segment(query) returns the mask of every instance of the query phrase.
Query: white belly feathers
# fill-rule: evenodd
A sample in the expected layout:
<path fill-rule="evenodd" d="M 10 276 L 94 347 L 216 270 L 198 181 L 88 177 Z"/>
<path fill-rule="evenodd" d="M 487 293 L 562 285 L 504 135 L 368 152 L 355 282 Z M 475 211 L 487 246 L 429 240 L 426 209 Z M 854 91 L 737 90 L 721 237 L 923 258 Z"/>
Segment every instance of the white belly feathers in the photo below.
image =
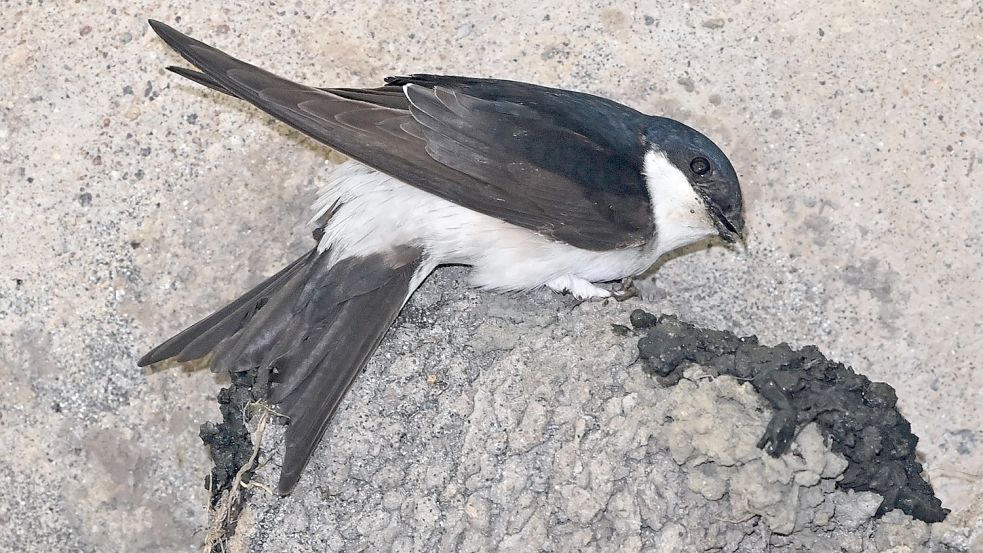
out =
<path fill-rule="evenodd" d="M 336 258 L 386 251 L 395 245 L 421 246 L 434 264 L 465 264 L 475 267 L 471 277 L 474 285 L 484 288 L 502 290 L 523 290 L 535 288 L 564 275 L 573 275 L 593 282 L 616 280 L 642 272 L 658 259 L 657 247 L 650 245 L 622 250 L 601 252 L 586 250 L 548 239 L 534 232 L 468 209 L 423 191 L 354 161 L 349 161 L 339 166 L 313 206 L 316 212 L 311 222 L 324 226 L 324 234 L 319 244 L 320 251 L 332 249 Z"/>

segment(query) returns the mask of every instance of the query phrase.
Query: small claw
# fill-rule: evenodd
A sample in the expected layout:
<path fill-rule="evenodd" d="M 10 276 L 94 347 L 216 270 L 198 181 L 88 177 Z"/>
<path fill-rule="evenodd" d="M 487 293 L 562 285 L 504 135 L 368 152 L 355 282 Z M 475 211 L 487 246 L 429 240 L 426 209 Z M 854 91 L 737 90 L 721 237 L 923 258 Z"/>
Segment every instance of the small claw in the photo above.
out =
<path fill-rule="evenodd" d="M 640 297 L 640 292 L 631 278 L 627 278 L 622 281 L 622 289 L 618 291 L 613 292 L 612 296 L 616 301 L 621 302 L 625 301 L 631 298 Z"/>

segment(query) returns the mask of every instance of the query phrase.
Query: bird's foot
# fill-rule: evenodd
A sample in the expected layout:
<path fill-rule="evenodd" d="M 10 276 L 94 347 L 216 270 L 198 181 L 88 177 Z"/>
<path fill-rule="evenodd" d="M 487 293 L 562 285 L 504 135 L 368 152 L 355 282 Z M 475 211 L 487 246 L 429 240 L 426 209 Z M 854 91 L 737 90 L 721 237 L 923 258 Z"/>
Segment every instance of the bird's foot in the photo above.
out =
<path fill-rule="evenodd" d="M 629 277 L 622 280 L 621 283 L 620 290 L 617 290 L 612 293 L 612 297 L 619 302 L 625 301 L 632 298 L 640 297 L 640 292 L 636 286 L 632 278 Z"/>
<path fill-rule="evenodd" d="M 571 275 L 565 275 L 556 278 L 546 283 L 547 287 L 559 293 L 568 293 L 580 300 L 601 300 L 610 298 L 615 295 L 613 292 L 595 285 L 587 280 Z"/>

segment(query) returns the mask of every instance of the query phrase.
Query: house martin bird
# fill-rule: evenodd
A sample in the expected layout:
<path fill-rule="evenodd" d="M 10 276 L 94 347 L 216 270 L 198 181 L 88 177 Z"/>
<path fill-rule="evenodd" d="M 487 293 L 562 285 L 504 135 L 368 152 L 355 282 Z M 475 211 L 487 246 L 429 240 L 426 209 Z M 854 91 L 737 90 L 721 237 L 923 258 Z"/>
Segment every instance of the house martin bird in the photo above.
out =
<path fill-rule="evenodd" d="M 673 119 L 646 115 L 616 102 L 588 94 L 504 80 L 421 74 L 389 78 L 378 88 L 318 88 L 295 83 L 237 59 L 157 21 L 149 21 L 154 31 L 196 69 L 167 68 L 197 83 L 246 101 L 353 160 L 340 165 L 314 205 L 316 247 L 252 290 L 147 353 L 138 363 L 141 367 L 172 358 L 183 362 L 213 353 L 212 368 L 217 371 L 258 370 L 258 382 L 268 385 L 268 400 L 289 418 L 278 493 L 290 493 L 344 396 L 415 289 L 441 264 L 471 265 L 471 283 L 486 290 L 523 291 L 543 286 L 584 299 L 610 298 L 615 293 L 594 283 L 621 280 L 646 271 L 665 253 L 716 235 L 728 242 L 741 238 L 744 227 L 741 192 L 736 172 L 723 152 L 703 134 Z"/>

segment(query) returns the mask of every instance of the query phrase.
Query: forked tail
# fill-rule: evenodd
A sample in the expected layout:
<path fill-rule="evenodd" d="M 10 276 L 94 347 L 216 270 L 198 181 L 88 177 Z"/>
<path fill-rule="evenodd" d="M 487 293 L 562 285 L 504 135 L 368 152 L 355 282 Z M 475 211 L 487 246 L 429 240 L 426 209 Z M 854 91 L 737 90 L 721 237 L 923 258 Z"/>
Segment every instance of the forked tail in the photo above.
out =
<path fill-rule="evenodd" d="M 292 490 L 343 397 L 378 345 L 409 296 L 426 275 L 422 251 L 411 247 L 398 247 L 388 252 L 334 260 L 330 250 L 323 252 L 311 251 L 239 298 L 153 349 L 138 361 L 142 367 L 173 357 L 180 362 L 195 359 L 214 351 L 213 371 L 243 371 L 259 368 L 257 382 L 269 382 L 269 402 L 290 418 L 286 434 L 286 449 L 278 487 L 279 494 L 287 494 Z"/>

